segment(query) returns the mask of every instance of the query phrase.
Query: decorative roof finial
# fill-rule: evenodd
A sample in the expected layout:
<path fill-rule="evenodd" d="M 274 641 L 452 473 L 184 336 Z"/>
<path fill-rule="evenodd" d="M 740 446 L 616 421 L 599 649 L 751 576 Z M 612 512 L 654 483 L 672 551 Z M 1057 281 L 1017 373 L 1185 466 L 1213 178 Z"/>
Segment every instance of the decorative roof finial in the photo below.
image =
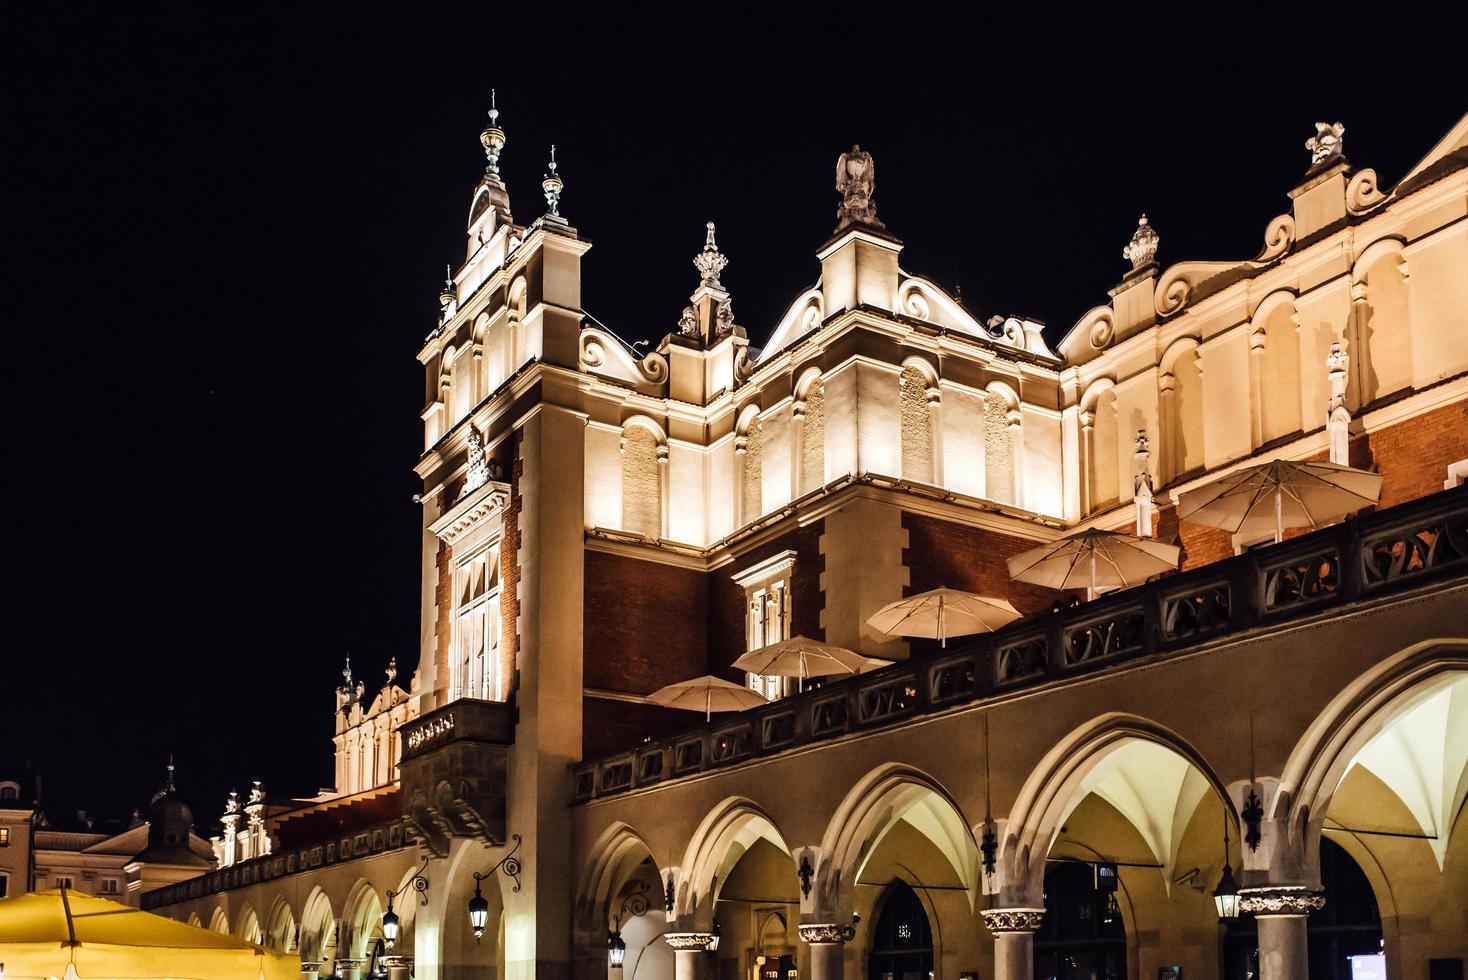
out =
<path fill-rule="evenodd" d="M 1319 170 L 1339 162 L 1345 162 L 1343 151 L 1344 125 L 1339 121 L 1333 124 L 1322 122 L 1315 122 L 1316 134 L 1305 142 L 1305 148 L 1311 152 L 1311 171 Z"/>
<path fill-rule="evenodd" d="M 543 177 L 542 186 L 548 209 L 548 214 L 554 217 L 559 217 L 559 203 L 564 184 L 557 172 L 557 165 L 555 159 L 555 147 L 552 143 L 550 150 L 550 161 L 548 165 L 548 171 Z"/>
<path fill-rule="evenodd" d="M 860 224 L 879 229 L 886 227 L 876 216 L 876 209 L 872 199 L 874 188 L 874 161 L 871 155 L 855 144 L 850 151 L 842 154 L 838 159 L 836 170 L 836 188 L 842 195 L 842 202 L 838 209 L 838 231 L 852 224 Z"/>
<path fill-rule="evenodd" d="M 1129 243 L 1123 250 L 1123 257 L 1131 261 L 1134 270 L 1141 268 L 1154 260 L 1160 241 L 1160 237 L 1157 232 L 1149 223 L 1147 216 L 1144 212 L 1139 219 L 1138 226 Z"/>
<path fill-rule="evenodd" d="M 174 756 L 171 752 L 166 769 L 166 780 L 164 790 L 166 794 L 172 794 L 176 792 L 174 775 L 176 768 Z"/>
<path fill-rule="evenodd" d="M 344 680 L 344 686 L 351 689 L 353 677 L 350 662 L 350 655 L 348 652 L 345 657 L 345 666 L 341 673 Z"/>
<path fill-rule="evenodd" d="M 706 226 L 706 241 L 702 251 L 694 257 L 693 263 L 701 275 L 701 286 L 723 289 L 719 277 L 729 260 L 718 249 L 715 239 L 715 222 L 709 221 Z"/>
<path fill-rule="evenodd" d="M 392 656 L 385 671 L 388 687 L 392 686 L 397 676 L 398 671 L 395 656 Z"/>
<path fill-rule="evenodd" d="M 446 276 L 443 287 L 439 297 L 440 304 L 445 312 L 458 299 L 451 266 L 446 264 Z"/>
<path fill-rule="evenodd" d="M 491 89 L 491 108 L 488 113 L 489 125 L 479 136 L 487 157 L 486 178 L 499 181 L 499 158 L 502 150 L 506 143 L 506 135 L 498 125 L 498 112 L 495 99 L 495 90 Z"/>

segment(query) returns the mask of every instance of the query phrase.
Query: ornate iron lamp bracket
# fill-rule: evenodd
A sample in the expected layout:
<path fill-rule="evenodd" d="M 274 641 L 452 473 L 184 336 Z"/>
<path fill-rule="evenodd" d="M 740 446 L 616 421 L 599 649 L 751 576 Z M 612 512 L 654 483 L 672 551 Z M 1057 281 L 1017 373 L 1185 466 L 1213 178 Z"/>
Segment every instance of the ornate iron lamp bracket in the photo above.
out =
<path fill-rule="evenodd" d="M 514 880 L 513 892 L 517 893 L 521 891 L 521 882 L 520 878 L 522 869 L 521 862 L 517 855 L 521 842 L 521 835 L 514 833 L 511 837 L 513 845 L 509 853 L 485 873 L 474 872 L 472 876 L 477 886 L 481 882 L 501 870 Z"/>
<path fill-rule="evenodd" d="M 388 911 L 392 911 L 394 900 L 410 887 L 419 894 L 421 906 L 427 907 L 429 903 L 426 893 L 430 883 L 424 874 L 432 855 L 424 856 L 423 863 L 414 874 L 407 884 L 396 890 L 389 890 L 385 893 L 388 900 Z"/>

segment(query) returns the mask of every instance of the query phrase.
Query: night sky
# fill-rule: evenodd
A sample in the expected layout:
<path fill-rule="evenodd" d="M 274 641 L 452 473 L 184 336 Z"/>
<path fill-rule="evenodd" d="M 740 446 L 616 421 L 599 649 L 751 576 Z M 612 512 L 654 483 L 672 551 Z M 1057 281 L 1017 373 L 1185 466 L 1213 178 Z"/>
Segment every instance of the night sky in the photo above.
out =
<path fill-rule="evenodd" d="M 686 4 L 655 18 L 584 17 L 570 4 L 435 9 L 303 4 L 208 20 L 181 4 L 126 17 L 73 4 L 10 5 L 4 16 L 4 261 L 9 515 L 0 710 L 0 777 L 30 762 L 44 771 L 48 809 L 122 812 L 146 802 L 176 752 L 180 787 L 204 823 L 217 819 L 226 790 L 263 777 L 272 795 L 305 794 L 330 781 L 332 694 L 344 654 L 372 684 L 392 655 L 410 670 L 417 656 L 419 514 L 412 466 L 421 450 L 422 373 L 413 356 L 434 321 L 445 262 L 462 260 L 469 195 L 485 164 L 477 140 L 494 86 L 509 142 L 502 161 L 516 219 L 526 224 L 544 211 L 538 184 L 552 141 L 566 182 L 562 211 L 595 246 L 583 262 L 584 307 L 630 341 L 669 333 L 697 277 L 690 261 L 715 219 L 737 318 L 761 344 L 788 303 L 819 274 L 814 253 L 835 226 L 834 160 L 855 141 L 875 155 L 878 213 L 904 242 L 903 267 L 961 291 L 975 314 L 1018 313 L 1047 322 L 1052 343 L 1129 268 L 1120 253 L 1144 209 L 1162 235 L 1161 259 L 1251 257 L 1309 162 L 1303 144 L 1317 119 L 1345 121 L 1347 157 L 1391 185 L 1468 109 L 1465 13 L 1430 24 L 1376 7 L 1312 4 L 1315 21 L 1282 22 L 1277 11 L 1200 22 L 1178 6 L 1111 5 L 1089 22 L 1031 4 L 1032 17 L 964 23 L 914 5 L 826 4 L 807 21 L 790 5 L 741 22 L 696 17 L 745 7 Z"/>

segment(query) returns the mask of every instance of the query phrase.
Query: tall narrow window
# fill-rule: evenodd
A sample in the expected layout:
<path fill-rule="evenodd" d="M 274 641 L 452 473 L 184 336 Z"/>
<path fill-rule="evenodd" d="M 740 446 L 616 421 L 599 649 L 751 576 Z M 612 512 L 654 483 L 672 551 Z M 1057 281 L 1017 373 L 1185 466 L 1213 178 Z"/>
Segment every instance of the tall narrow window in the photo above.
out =
<path fill-rule="evenodd" d="M 823 486 L 825 482 L 824 464 L 826 415 L 823 381 L 815 380 L 806 392 L 801 448 L 799 491 L 802 495 Z"/>
<path fill-rule="evenodd" d="M 746 611 L 746 650 L 752 651 L 791 637 L 792 612 L 791 581 L 796 556 L 794 551 L 784 551 L 734 576 L 735 582 L 745 589 Z M 783 696 L 796 688 L 797 684 L 784 677 L 747 674 L 747 685 L 770 701 Z"/>
<path fill-rule="evenodd" d="M 497 545 L 482 550 L 460 565 L 455 574 L 458 598 L 455 633 L 456 657 L 451 685 L 455 696 L 487 700 L 502 700 L 503 692 L 499 655 L 500 630 L 500 550 Z"/>
<path fill-rule="evenodd" d="M 901 478 L 926 483 L 933 483 L 933 437 L 927 392 L 927 379 L 918 368 L 909 365 L 900 374 Z"/>

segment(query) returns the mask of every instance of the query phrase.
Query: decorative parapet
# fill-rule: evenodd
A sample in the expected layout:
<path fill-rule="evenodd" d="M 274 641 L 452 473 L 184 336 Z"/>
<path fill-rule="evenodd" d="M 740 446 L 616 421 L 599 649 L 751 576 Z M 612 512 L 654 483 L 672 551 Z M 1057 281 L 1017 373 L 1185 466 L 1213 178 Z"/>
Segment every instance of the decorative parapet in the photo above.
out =
<path fill-rule="evenodd" d="M 421 843 L 439 856 L 447 856 L 452 837 L 471 837 L 493 845 L 506 841 L 507 777 L 507 753 L 514 740 L 514 709 L 510 703 L 461 699 L 405 724 L 399 730 L 402 748 L 400 768 L 404 817 Z"/>
<path fill-rule="evenodd" d="M 572 766 L 573 800 L 578 803 L 697 774 L 869 730 L 903 724 L 921 716 L 1141 660 L 1151 661 L 1184 655 L 1201 643 L 1210 643 L 1411 588 L 1468 575 L 1468 498 L 1460 489 L 1446 491 L 1097 599 L 1059 612 L 1027 617 L 999 630 L 873 671 L 840 680 L 641 745 L 633 751 Z"/>

